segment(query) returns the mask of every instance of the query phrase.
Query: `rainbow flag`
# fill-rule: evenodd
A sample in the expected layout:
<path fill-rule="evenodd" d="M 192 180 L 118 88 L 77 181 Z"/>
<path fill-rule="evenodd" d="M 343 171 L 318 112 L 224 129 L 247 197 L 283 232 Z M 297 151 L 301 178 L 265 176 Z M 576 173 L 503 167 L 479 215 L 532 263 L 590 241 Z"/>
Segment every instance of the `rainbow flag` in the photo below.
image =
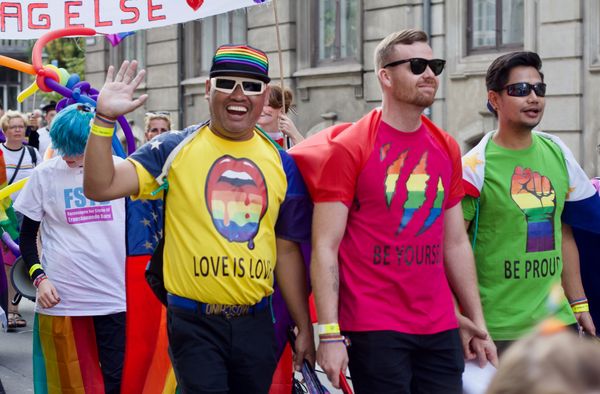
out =
<path fill-rule="evenodd" d="M 126 342 L 125 357 L 121 393 L 170 394 L 178 392 L 174 373 L 168 355 L 168 342 L 166 326 L 166 309 L 158 300 L 145 281 L 144 274 L 150 255 L 128 256 L 126 267 L 127 314 L 126 331 Z"/>
<path fill-rule="evenodd" d="M 117 46 L 122 40 L 131 35 L 135 35 L 135 32 L 121 32 L 123 33 L 109 34 L 105 35 L 105 37 L 113 47 Z"/>
<path fill-rule="evenodd" d="M 104 389 L 103 379 L 99 364 L 94 326 L 92 317 L 77 317 L 51 316 L 35 313 L 33 339 L 33 369 L 34 391 L 39 394 L 54 393 L 70 393 L 103 394 Z"/>
<path fill-rule="evenodd" d="M 162 235 L 163 204 L 162 200 L 127 200 L 127 229 L 126 292 L 127 305 L 125 357 L 121 393 L 166 394 L 177 393 L 175 375 L 168 356 L 168 342 L 166 326 L 166 309 L 158 300 L 146 282 L 144 274 L 152 253 Z M 148 225 L 139 226 L 143 222 Z"/>

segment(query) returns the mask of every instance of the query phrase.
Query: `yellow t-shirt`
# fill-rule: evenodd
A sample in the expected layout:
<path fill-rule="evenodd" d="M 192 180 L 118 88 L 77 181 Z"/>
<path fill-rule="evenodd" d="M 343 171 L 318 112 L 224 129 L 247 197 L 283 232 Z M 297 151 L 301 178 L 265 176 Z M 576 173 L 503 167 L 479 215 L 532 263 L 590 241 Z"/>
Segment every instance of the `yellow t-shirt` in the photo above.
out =
<path fill-rule="evenodd" d="M 287 181 L 279 152 L 266 138 L 256 131 L 253 137 L 246 141 L 230 141 L 218 137 L 205 126 L 193 139 L 183 147 L 171 164 L 168 176 L 169 185 L 165 216 L 164 280 L 167 292 L 206 303 L 253 305 L 273 292 L 274 269 L 276 261 L 275 226 L 281 204 L 286 197 Z M 132 198 L 152 198 L 150 194 L 158 188 L 157 181 L 135 157 L 128 159 L 135 165 L 139 181 L 139 194 Z M 156 140 L 156 145 L 165 140 Z"/>

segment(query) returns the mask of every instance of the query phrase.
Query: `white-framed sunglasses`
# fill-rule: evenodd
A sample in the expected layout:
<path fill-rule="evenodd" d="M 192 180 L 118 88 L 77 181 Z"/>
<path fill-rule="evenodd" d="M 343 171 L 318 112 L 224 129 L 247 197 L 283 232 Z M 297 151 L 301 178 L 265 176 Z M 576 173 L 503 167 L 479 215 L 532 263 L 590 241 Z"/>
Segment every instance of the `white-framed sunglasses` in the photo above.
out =
<path fill-rule="evenodd" d="M 261 94 L 265 91 L 266 85 L 264 82 L 256 79 L 247 78 L 231 76 L 225 77 L 214 77 L 210 79 L 211 85 L 216 90 L 227 94 L 231 94 L 235 90 L 238 85 L 241 86 L 243 93 L 248 96 Z"/>

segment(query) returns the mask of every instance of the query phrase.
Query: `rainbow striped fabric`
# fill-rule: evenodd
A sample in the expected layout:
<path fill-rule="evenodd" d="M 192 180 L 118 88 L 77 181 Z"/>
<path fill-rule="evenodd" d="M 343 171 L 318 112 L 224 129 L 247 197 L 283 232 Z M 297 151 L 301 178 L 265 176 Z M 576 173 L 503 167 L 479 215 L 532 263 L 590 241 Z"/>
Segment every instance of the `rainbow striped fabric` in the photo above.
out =
<path fill-rule="evenodd" d="M 42 315 L 36 313 L 34 322 L 33 345 L 33 367 L 34 391 L 39 394 L 54 393 L 70 393 L 103 394 L 105 390 L 102 375 L 99 364 L 94 327 L 92 317 L 71 317 Z"/>
<path fill-rule="evenodd" d="M 216 52 L 214 58 L 214 64 L 218 64 L 224 62 L 229 62 L 249 65 L 257 68 L 263 72 L 268 73 L 268 58 L 263 52 L 254 48 L 247 46 L 225 46 L 220 47 Z"/>
<path fill-rule="evenodd" d="M 172 394 L 177 393 L 177 385 L 173 369 L 168 354 L 168 342 L 166 324 L 166 310 L 154 295 L 144 279 L 144 272 L 151 255 L 127 256 L 126 271 L 127 311 L 125 362 L 124 360 L 123 378 L 121 388 L 121 393 L 160 394 Z"/>
<path fill-rule="evenodd" d="M 211 69 L 211 77 L 220 72 L 245 72 L 268 79 L 268 70 L 269 68 L 268 59 L 265 53 L 255 48 L 244 45 L 224 45 L 218 48 L 213 59 L 213 63 Z"/>

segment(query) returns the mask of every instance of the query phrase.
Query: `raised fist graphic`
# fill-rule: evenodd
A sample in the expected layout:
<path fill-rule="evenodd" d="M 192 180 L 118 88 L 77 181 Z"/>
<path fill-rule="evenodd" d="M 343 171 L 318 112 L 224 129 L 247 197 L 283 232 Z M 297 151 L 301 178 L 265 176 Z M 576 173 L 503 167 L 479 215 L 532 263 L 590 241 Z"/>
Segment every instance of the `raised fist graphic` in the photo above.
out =
<path fill-rule="evenodd" d="M 554 249 L 554 215 L 556 208 L 556 194 L 549 178 L 528 168 L 516 167 L 511 178 L 511 197 L 524 214 L 527 224 L 527 252 L 536 252 L 550 250 Z"/>

